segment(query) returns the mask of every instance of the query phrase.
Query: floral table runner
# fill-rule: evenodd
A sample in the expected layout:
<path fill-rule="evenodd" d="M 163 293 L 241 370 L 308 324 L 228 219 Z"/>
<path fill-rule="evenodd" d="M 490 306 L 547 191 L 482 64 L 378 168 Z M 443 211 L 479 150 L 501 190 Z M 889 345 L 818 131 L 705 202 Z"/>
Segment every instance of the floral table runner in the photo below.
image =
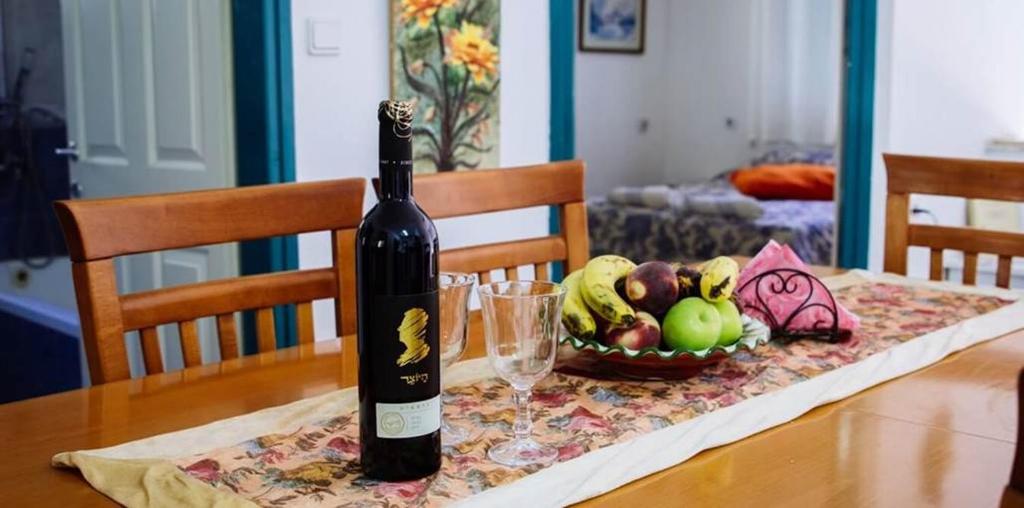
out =
<path fill-rule="evenodd" d="M 99 451 L 57 455 L 54 463 L 79 467 L 94 486 L 125 504 L 135 499 L 113 495 L 114 487 L 89 478 L 118 467 L 129 467 L 159 476 L 173 476 L 175 489 L 193 492 L 210 501 L 268 506 L 433 506 L 460 502 L 490 505 L 560 505 L 585 499 L 684 460 L 702 450 L 734 441 L 791 419 L 819 405 L 851 395 L 870 386 L 934 363 L 952 352 L 1024 326 L 1024 316 L 1016 293 L 998 290 L 978 290 L 860 273 L 831 281 L 837 299 L 862 318 L 862 327 L 847 341 L 838 345 L 809 341 L 772 344 L 739 354 L 687 380 L 659 382 L 612 381 L 553 374 L 536 387 L 533 405 L 536 437 L 559 448 L 558 463 L 545 469 L 510 469 L 487 460 L 486 449 L 510 435 L 514 414 L 509 386 L 494 378 L 482 361 L 468 362 L 474 372 L 444 391 L 445 417 L 476 432 L 472 439 L 456 447 L 445 447 L 442 471 L 428 479 L 398 483 L 379 482 L 363 477 L 358 464 L 358 419 L 351 389 L 324 396 L 336 399 L 328 412 L 319 413 L 299 404 L 293 410 L 310 415 L 305 421 L 247 426 L 248 436 L 229 431 L 182 454 L 181 441 L 204 427 L 156 438 L 133 449 L 132 444 Z M 172 493 L 150 489 L 145 499 Z M 273 409 L 278 416 L 287 415 L 291 405 Z"/>

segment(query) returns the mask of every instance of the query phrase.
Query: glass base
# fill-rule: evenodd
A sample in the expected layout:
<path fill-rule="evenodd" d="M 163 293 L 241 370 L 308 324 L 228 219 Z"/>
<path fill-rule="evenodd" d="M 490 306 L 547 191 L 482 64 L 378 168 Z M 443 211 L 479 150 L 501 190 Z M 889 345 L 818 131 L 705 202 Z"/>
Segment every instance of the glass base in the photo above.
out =
<path fill-rule="evenodd" d="M 465 428 L 451 425 L 446 418 L 442 417 L 441 428 L 441 438 L 442 446 L 456 446 L 466 441 L 469 437 L 469 433 Z"/>
<path fill-rule="evenodd" d="M 558 453 L 554 447 L 542 445 L 533 440 L 529 439 L 507 441 L 494 446 L 489 449 L 487 454 L 490 459 L 500 464 L 512 467 L 519 467 L 531 465 L 547 465 L 553 463 L 557 457 Z"/>

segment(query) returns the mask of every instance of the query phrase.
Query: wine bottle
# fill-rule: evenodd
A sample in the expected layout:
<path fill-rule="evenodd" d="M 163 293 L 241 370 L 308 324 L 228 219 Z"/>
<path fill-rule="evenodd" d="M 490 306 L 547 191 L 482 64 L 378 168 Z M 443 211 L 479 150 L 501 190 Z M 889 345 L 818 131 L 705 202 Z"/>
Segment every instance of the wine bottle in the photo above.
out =
<path fill-rule="evenodd" d="M 411 103 L 390 100 L 381 102 L 378 109 L 379 133 L 379 202 L 366 214 L 357 232 L 356 248 L 361 466 L 365 475 L 378 480 L 399 481 L 421 478 L 438 471 L 441 462 L 440 424 L 441 420 L 438 277 L 438 242 L 436 230 L 430 219 L 414 200 L 412 190 Z"/>

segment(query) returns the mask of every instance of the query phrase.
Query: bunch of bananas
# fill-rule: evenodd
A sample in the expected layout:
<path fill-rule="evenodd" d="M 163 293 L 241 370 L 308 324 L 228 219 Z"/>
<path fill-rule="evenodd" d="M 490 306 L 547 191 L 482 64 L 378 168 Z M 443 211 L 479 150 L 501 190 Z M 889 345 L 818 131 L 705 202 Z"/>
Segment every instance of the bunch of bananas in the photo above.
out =
<path fill-rule="evenodd" d="M 609 323 L 619 325 L 629 325 L 636 321 L 636 312 L 616 290 L 616 283 L 626 277 L 636 266 L 632 261 L 620 256 L 605 255 L 591 259 L 584 268 L 574 272 L 564 279 L 563 283 L 567 291 L 562 313 L 562 322 L 571 335 L 584 339 L 592 339 L 597 333 L 597 323 L 594 315 Z"/>
<path fill-rule="evenodd" d="M 629 327 L 638 321 L 636 302 L 630 302 L 624 287 L 625 280 L 638 266 L 624 257 L 613 255 L 603 255 L 591 259 L 584 267 L 569 274 L 563 282 L 567 292 L 562 312 L 562 323 L 570 334 L 580 339 L 595 339 L 601 334 L 602 327 Z M 673 285 L 677 289 L 671 296 L 671 301 L 697 295 L 709 302 L 719 302 L 730 299 L 735 288 L 739 274 L 739 266 L 733 259 L 722 256 L 709 261 L 697 269 L 677 264 L 659 263 L 675 274 Z"/>

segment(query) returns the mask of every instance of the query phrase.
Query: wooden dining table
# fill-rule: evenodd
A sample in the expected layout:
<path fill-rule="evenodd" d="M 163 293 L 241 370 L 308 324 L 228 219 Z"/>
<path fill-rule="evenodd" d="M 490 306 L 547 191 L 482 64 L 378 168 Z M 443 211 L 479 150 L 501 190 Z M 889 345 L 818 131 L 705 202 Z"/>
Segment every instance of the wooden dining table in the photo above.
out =
<path fill-rule="evenodd" d="M 996 506 L 1009 477 L 1017 429 L 1016 379 L 1024 360 L 1024 331 L 1018 331 L 947 357 L 944 361 L 837 402 L 822 406 L 788 423 L 731 444 L 702 452 L 685 462 L 633 482 L 582 504 L 588 506 L 778 506 Z M 355 336 L 344 337 L 176 371 L 0 405 L 0 500 L 7 506 L 102 506 L 114 503 L 90 487 L 75 470 L 52 468 L 49 459 L 58 452 L 105 447 L 215 421 L 353 386 L 357 382 Z M 484 356 L 481 322 L 474 314 L 466 358 Z M 828 268 L 815 268 L 821 276 L 839 271 Z"/>

